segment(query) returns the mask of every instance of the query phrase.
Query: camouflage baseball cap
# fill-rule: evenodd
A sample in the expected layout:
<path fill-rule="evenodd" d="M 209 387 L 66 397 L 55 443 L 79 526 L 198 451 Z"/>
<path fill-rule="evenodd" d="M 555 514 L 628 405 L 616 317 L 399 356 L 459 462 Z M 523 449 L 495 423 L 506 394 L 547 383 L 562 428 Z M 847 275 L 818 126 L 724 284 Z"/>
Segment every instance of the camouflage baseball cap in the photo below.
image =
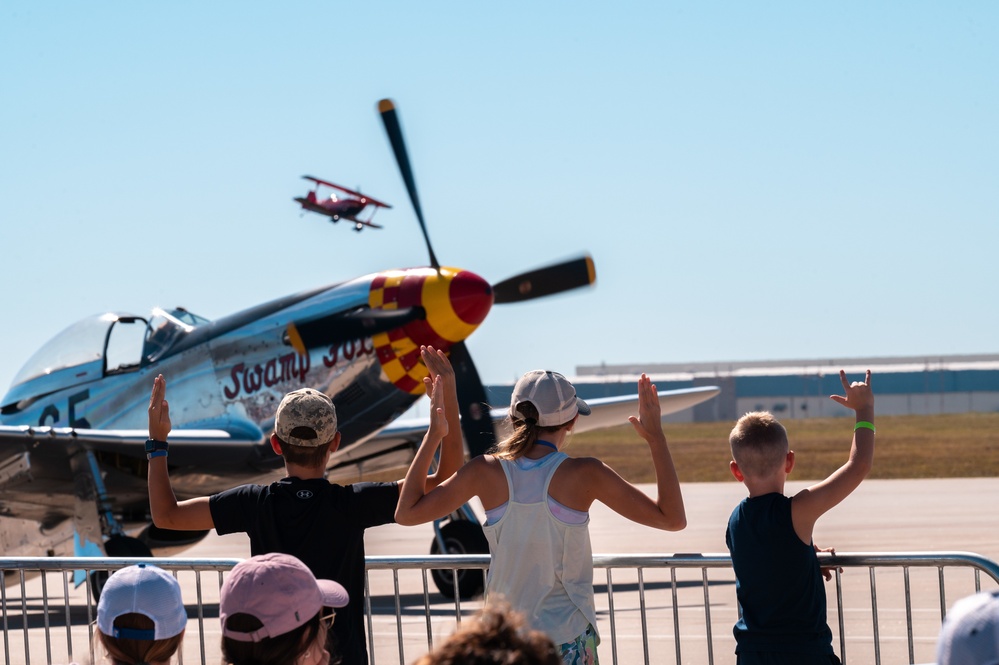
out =
<path fill-rule="evenodd" d="M 304 388 L 288 393 L 282 400 L 277 410 L 275 422 L 275 433 L 281 441 L 292 445 L 308 447 L 317 447 L 332 441 L 337 431 L 337 421 L 335 408 L 330 397 L 314 389 Z"/>

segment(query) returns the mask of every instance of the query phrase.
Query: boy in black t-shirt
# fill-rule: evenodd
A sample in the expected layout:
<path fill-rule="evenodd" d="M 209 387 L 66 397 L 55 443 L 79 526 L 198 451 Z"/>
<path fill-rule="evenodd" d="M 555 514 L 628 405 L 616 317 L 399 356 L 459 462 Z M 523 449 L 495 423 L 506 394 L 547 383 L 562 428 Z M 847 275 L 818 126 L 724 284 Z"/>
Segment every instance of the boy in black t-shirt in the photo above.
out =
<path fill-rule="evenodd" d="M 294 555 L 306 564 L 318 579 L 331 579 L 344 585 L 352 601 L 338 612 L 332 629 L 345 665 L 363 665 L 368 662 L 363 628 L 364 568 L 364 529 L 392 522 L 402 481 L 385 483 L 359 483 L 343 486 L 326 481 L 325 472 L 329 457 L 341 443 L 334 406 L 329 396 L 308 387 L 288 393 L 279 405 L 270 442 L 274 451 L 285 459 L 286 477 L 269 485 L 244 485 L 212 495 L 177 502 L 167 469 L 166 439 L 171 427 L 162 374 L 155 379 L 149 409 L 149 434 L 158 449 L 149 454 L 148 484 L 152 519 L 157 527 L 178 530 L 205 530 L 213 528 L 221 535 L 243 531 L 250 537 L 251 555 L 278 552 Z M 453 423 L 442 447 L 438 471 L 427 480 L 433 487 L 453 474 L 463 463 L 461 430 L 457 423 Z M 447 414 L 458 414 L 453 369 L 443 352 L 424 346 L 420 352 L 431 376 L 452 387 L 444 393 L 454 402 L 446 405 Z"/>

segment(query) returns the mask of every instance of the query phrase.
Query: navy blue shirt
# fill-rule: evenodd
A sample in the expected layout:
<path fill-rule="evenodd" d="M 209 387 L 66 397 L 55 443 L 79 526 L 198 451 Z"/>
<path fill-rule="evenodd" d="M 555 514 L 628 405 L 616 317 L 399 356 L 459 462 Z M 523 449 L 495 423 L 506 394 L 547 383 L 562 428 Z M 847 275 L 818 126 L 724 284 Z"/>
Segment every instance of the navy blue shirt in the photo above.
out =
<path fill-rule="evenodd" d="M 317 578 L 338 581 L 348 592 L 350 599 L 348 607 L 338 610 L 333 627 L 345 665 L 363 665 L 367 663 L 366 641 L 364 637 L 364 585 L 365 557 L 363 537 L 365 528 L 393 522 L 399 492 L 397 483 L 360 483 L 344 486 L 333 484 L 322 478 L 304 480 L 292 477 L 267 485 L 243 485 L 211 496 L 209 504 L 216 531 L 221 535 L 244 532 L 250 537 L 251 555 L 278 552 L 294 555 L 305 563 Z"/>
<path fill-rule="evenodd" d="M 737 642 L 736 653 L 755 652 L 789 652 L 806 654 L 832 654 L 832 634 L 827 624 L 826 595 L 818 560 L 812 545 L 803 543 L 794 530 L 791 514 L 791 499 L 778 493 L 744 499 L 731 514 L 726 535 L 726 542 L 730 551 L 736 576 L 736 591 L 742 614 L 733 631 Z"/>

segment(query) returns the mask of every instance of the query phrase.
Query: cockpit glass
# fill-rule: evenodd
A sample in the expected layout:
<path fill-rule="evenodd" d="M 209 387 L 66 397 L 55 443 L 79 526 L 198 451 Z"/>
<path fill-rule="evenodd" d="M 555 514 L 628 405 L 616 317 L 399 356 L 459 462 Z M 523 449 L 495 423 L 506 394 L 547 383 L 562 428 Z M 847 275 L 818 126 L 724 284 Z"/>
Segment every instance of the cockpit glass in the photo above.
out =
<path fill-rule="evenodd" d="M 182 308 L 167 309 L 155 308 L 150 316 L 143 348 L 143 355 L 148 363 L 157 359 L 182 337 L 198 326 L 209 323 L 209 320 L 194 314 Z"/>
<path fill-rule="evenodd" d="M 44 345 L 30 358 L 13 379 L 12 387 L 42 375 L 52 373 L 62 368 L 78 366 L 102 359 L 109 329 L 118 318 L 116 314 L 104 314 L 79 321 L 61 332 Z"/>

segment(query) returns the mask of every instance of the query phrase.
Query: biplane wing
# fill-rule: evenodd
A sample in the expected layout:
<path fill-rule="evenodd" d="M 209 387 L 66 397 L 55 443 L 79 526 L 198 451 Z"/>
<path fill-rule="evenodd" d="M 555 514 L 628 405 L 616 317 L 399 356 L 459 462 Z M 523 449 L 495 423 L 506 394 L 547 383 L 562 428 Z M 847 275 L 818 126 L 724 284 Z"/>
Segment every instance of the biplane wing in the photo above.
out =
<path fill-rule="evenodd" d="M 393 206 L 379 201 L 367 195 L 336 184 L 331 182 L 308 175 L 303 175 L 302 178 L 313 182 L 319 185 L 324 185 L 353 196 L 357 197 L 367 204 L 388 209 Z"/>

